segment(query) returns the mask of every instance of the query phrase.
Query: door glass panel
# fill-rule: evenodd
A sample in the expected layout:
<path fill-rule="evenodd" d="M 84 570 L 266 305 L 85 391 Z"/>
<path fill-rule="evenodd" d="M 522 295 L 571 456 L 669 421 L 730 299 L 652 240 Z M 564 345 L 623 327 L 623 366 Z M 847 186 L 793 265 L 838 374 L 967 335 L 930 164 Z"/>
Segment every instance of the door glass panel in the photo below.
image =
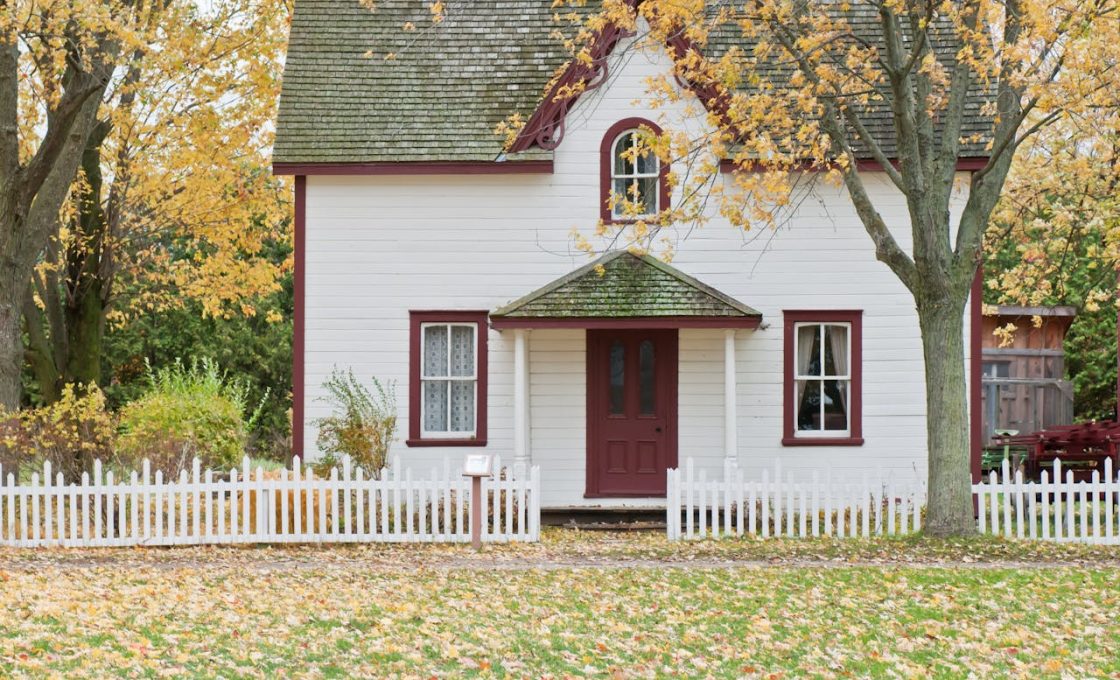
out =
<path fill-rule="evenodd" d="M 640 414 L 645 415 L 654 415 L 656 407 L 655 396 L 656 391 L 655 378 L 655 364 L 654 345 L 651 340 L 645 340 L 640 343 L 639 352 L 639 374 Z"/>
<path fill-rule="evenodd" d="M 611 345 L 609 356 L 609 363 L 610 379 L 609 386 L 610 414 L 615 415 L 625 414 L 625 345 L 620 342 L 616 342 Z"/>

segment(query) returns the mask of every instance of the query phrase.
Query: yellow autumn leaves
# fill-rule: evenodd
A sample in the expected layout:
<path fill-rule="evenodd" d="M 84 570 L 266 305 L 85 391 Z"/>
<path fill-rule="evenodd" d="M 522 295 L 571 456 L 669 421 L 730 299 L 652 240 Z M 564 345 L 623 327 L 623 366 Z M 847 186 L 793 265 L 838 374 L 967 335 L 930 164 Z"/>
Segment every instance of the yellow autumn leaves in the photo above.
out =
<path fill-rule="evenodd" d="M 1120 600 L 1114 590 L 1115 568 L 844 567 L 840 566 L 718 567 L 708 562 L 689 565 L 686 553 L 718 552 L 727 558 L 758 547 L 742 541 L 681 547 L 675 562 L 662 563 L 645 555 L 665 541 L 617 536 L 573 539 L 547 536 L 544 546 L 507 546 L 475 559 L 465 549 L 429 546 L 297 549 L 186 549 L 160 552 L 100 551 L 77 560 L 39 552 L 26 559 L 8 553 L 0 571 L 0 594 L 7 614 L 0 621 L 0 673 L 11 676 L 66 675 L 74 678 L 116 675 L 349 677 L 821 677 L 1109 677 L 1120 669 L 1110 644 L 1120 633 Z"/>

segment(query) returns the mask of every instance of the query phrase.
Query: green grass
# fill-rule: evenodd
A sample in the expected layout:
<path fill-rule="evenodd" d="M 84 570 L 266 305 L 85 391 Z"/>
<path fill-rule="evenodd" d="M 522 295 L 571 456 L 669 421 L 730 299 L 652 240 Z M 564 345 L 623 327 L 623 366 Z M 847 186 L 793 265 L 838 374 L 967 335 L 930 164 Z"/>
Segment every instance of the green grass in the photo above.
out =
<path fill-rule="evenodd" d="M 180 551 L 46 551 L 0 554 L 0 676 L 108 676 L 270 677 L 278 673 L 309 677 L 925 677 L 1120 677 L 1120 572 L 1115 552 L 1045 552 L 1042 566 L 918 566 L 923 559 L 1024 558 L 1023 544 L 987 541 L 727 541 L 680 545 L 656 537 L 549 533 L 542 545 L 490 548 L 480 559 L 463 547 L 375 547 L 320 549 L 196 549 Z M 646 560 L 639 567 L 571 568 L 557 563 L 578 558 Z M 767 552 L 779 566 L 713 568 L 711 559 L 760 559 Z M 892 564 L 854 566 L 845 560 L 879 559 L 891 554 Z M 1046 566 L 1063 555 L 1085 560 L 1082 566 Z"/>

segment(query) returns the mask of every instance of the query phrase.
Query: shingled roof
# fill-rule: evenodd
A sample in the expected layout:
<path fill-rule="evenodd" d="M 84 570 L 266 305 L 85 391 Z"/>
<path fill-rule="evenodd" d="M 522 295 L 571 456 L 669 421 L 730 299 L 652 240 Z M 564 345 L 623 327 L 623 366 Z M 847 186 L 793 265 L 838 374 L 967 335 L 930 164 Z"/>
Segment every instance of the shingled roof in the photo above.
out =
<path fill-rule="evenodd" d="M 472 0 L 454 5 L 439 24 L 432 26 L 427 2 L 419 0 L 377 0 L 373 12 L 354 0 L 297 0 L 293 14 L 274 150 L 274 164 L 495 161 L 502 158 L 503 139 L 493 132 L 498 123 L 517 112 L 527 120 L 537 106 L 552 75 L 565 63 L 569 56 L 557 36 L 551 0 Z M 872 112 L 870 126 L 890 156 L 894 154 L 893 125 L 885 103 Z M 965 133 L 987 134 L 991 124 L 980 108 L 989 97 L 979 89 L 969 102 Z M 878 39 L 873 8 L 856 5 L 849 19 L 854 28 Z M 714 56 L 742 39 L 730 30 L 714 38 L 709 48 Z M 518 160 L 547 160 L 552 153 L 536 147 L 516 154 Z M 983 155 L 983 142 L 965 148 L 963 155 Z M 938 45 L 952 55 L 951 44 Z M 410 23 L 419 28 L 411 32 L 404 27 Z"/>
<path fill-rule="evenodd" d="M 417 0 L 377 0 L 374 11 L 362 7 L 357 0 L 298 0 L 295 5 L 280 103 L 274 163 L 348 163 L 402 161 L 493 161 L 501 153 L 503 140 L 493 132 L 498 123 L 514 113 L 531 114 L 548 80 L 569 57 L 560 41 L 549 35 L 554 28 L 551 1 L 479 0 L 455 4 L 444 20 L 433 28 L 428 3 Z M 412 32 L 403 28 L 408 21 L 420 28 Z M 551 157 L 540 151 L 537 158 Z"/>
<path fill-rule="evenodd" d="M 761 318 L 761 313 L 667 264 L 649 255 L 638 256 L 626 251 L 614 251 L 491 313 L 491 319 L 497 322 L 515 319 L 549 319 L 700 318 L 757 323 Z"/>

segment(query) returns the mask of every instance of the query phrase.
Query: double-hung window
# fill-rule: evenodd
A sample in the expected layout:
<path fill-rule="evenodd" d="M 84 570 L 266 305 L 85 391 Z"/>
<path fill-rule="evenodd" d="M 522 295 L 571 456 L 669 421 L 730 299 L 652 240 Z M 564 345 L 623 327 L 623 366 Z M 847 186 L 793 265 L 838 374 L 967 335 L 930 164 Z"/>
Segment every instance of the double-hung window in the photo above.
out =
<path fill-rule="evenodd" d="M 412 378 L 410 382 L 410 445 L 439 444 L 485 444 L 486 372 L 486 312 L 412 312 Z"/>
<path fill-rule="evenodd" d="M 639 118 L 628 118 L 619 121 L 609 128 L 603 138 L 600 149 L 601 159 L 601 174 L 600 217 L 605 222 L 622 222 L 654 219 L 670 207 L 669 163 L 663 163 L 644 138 L 663 134 L 663 130 L 651 121 Z"/>
<path fill-rule="evenodd" d="M 659 160 L 653 152 L 640 144 L 640 130 L 635 129 L 624 132 L 617 136 L 612 147 L 612 190 L 614 201 L 611 215 L 615 219 L 635 219 L 655 216 L 659 211 L 659 197 L 660 165 Z"/>
<path fill-rule="evenodd" d="M 786 375 L 784 431 L 783 441 L 788 445 L 809 444 L 862 444 L 861 434 L 861 314 L 857 312 L 786 312 L 785 316 L 785 367 Z"/>

